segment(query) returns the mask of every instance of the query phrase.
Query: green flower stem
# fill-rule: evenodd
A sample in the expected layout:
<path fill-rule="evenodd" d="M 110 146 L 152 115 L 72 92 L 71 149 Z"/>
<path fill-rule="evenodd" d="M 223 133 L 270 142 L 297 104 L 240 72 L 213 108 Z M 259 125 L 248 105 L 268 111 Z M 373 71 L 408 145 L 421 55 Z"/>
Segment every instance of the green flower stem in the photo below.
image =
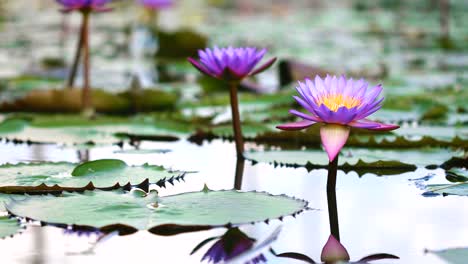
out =
<path fill-rule="evenodd" d="M 232 121 L 234 134 L 234 138 L 236 146 L 237 156 L 239 159 L 243 159 L 244 146 L 242 133 L 241 128 L 240 116 L 239 111 L 238 95 L 237 93 L 239 82 L 231 82 L 230 85 L 230 96 L 232 116 Z"/>
<path fill-rule="evenodd" d="M 338 214 L 336 198 L 336 183 L 337 175 L 338 159 L 338 155 L 334 160 L 329 163 L 328 171 L 327 188 L 327 196 L 329 216 L 330 228 L 331 234 L 340 242 L 339 227 L 338 218 Z"/>
<path fill-rule="evenodd" d="M 84 113 L 91 112 L 92 114 L 92 100 L 91 96 L 90 77 L 90 63 L 89 40 L 89 21 L 90 11 L 82 11 L 83 17 L 83 47 L 82 45 L 83 50 L 84 78 L 82 97 L 82 108 Z"/>
<path fill-rule="evenodd" d="M 239 190 L 241 190 L 242 186 L 243 179 L 243 175 L 245 164 L 245 159 L 241 158 L 238 158 L 236 162 L 235 180 L 234 185 L 234 189 Z"/>
<path fill-rule="evenodd" d="M 68 88 L 72 88 L 74 85 L 78 69 L 80 59 L 82 54 L 83 44 L 83 40 L 85 32 L 85 24 L 86 20 L 84 19 L 83 18 L 82 23 L 80 29 L 80 33 L 77 47 L 72 67 L 69 76 L 68 75 L 67 86 Z"/>

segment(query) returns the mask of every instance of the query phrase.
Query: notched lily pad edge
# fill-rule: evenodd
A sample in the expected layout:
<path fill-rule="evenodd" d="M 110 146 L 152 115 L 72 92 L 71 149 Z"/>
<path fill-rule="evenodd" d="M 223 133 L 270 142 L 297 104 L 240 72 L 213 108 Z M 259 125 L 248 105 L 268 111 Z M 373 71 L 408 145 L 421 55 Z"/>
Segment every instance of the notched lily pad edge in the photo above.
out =
<path fill-rule="evenodd" d="M 390 172 L 401 173 L 415 171 L 418 167 L 418 166 L 397 161 L 383 161 L 381 160 L 373 162 L 366 162 L 360 158 L 354 165 L 347 162 L 337 167 L 346 173 L 353 171 L 359 174 L 363 173 L 380 171 L 388 173 Z M 265 163 L 275 166 L 273 167 L 300 168 L 305 168 L 309 172 L 318 169 L 328 169 L 328 165 L 320 165 L 314 164 L 309 161 L 305 164 L 289 163 L 275 161 L 265 162 L 260 162 L 254 159 L 245 158 L 253 165 L 260 163 Z M 456 167 L 461 167 L 468 168 L 468 159 L 456 157 L 452 157 L 452 158 L 439 165 L 434 164 L 423 166 L 427 169 L 431 169 L 431 170 L 439 168 L 446 170 Z"/>
<path fill-rule="evenodd" d="M 12 238 L 18 235 L 22 234 L 27 227 L 25 224 L 21 223 L 21 222 L 20 218 L 12 215 L 7 215 L 9 216 L 4 216 L 5 218 L 8 217 L 10 221 L 11 220 L 16 220 L 18 227 L 15 233 L 8 235 L 9 236 L 0 237 L 1 240 L 4 240 L 8 238 Z"/>
<path fill-rule="evenodd" d="M 318 210 L 308 207 L 309 202 L 305 200 L 294 197 L 288 196 L 286 194 L 274 195 L 266 192 L 254 191 L 248 191 L 254 193 L 259 193 L 274 197 L 283 197 L 303 203 L 302 208 L 290 214 L 280 216 L 276 218 L 237 224 L 227 223 L 223 225 L 190 225 L 166 224 L 158 225 L 147 229 L 147 231 L 155 235 L 164 236 L 171 236 L 186 233 L 204 231 L 219 228 L 228 228 L 237 227 L 250 224 L 251 225 L 262 223 L 269 224 L 271 220 L 278 220 L 282 222 L 286 217 L 290 216 L 294 218 L 305 211 Z M 100 232 L 106 234 L 117 232 L 121 236 L 130 235 L 143 230 L 140 230 L 132 226 L 118 223 L 104 226 L 99 228 L 87 225 L 66 224 L 49 222 L 37 220 L 29 217 L 25 217 L 16 215 L 9 210 L 6 204 L 6 210 L 11 217 L 22 218 L 29 222 L 39 222 L 43 226 L 51 226 L 59 228 L 66 229 L 73 231 Z M 234 189 L 226 190 L 217 190 L 216 192 L 238 191 Z M 201 191 L 207 192 L 214 191 L 207 188 L 205 188 Z M 181 194 L 171 195 L 174 196 L 191 193 L 199 193 L 197 192 L 189 192 L 187 193 L 179 193 Z"/>
<path fill-rule="evenodd" d="M 92 191 L 96 190 L 107 191 L 122 189 L 126 191 L 130 191 L 131 189 L 136 188 L 140 189 L 148 193 L 150 186 L 154 184 L 161 188 L 166 188 L 166 184 L 167 182 L 174 186 L 174 181 L 180 182 L 185 180 L 186 173 L 185 172 L 173 177 L 168 178 L 164 178 L 155 183 L 150 183 L 148 178 L 143 181 L 139 184 L 133 185 L 129 182 L 126 184 L 122 185 L 119 183 L 109 187 L 95 187 L 93 182 L 89 182 L 86 186 L 82 187 L 63 187 L 56 184 L 52 186 L 49 186 L 44 183 L 37 186 L 0 186 L 0 193 L 9 194 L 27 194 L 32 195 L 53 194 L 58 195 L 64 192 L 76 192 L 81 193 L 85 191 Z"/>
<path fill-rule="evenodd" d="M 346 162 L 342 165 L 338 165 L 338 169 L 343 171 L 346 173 L 353 171 L 360 175 L 369 172 L 377 172 L 381 171 L 386 173 L 393 172 L 397 173 L 397 174 L 416 170 L 417 166 L 410 164 L 403 163 L 398 161 L 377 161 L 368 163 L 360 159 L 353 165 Z M 277 167 L 296 168 L 305 168 L 309 173 L 313 170 L 324 169 L 328 169 L 328 165 L 320 165 L 314 164 L 309 161 L 304 165 L 295 163 L 286 163 L 274 161 L 270 162 L 260 162 L 253 159 L 248 159 L 253 166 L 259 163 L 266 163 L 272 165 L 276 168 Z M 399 164 L 397 165 L 387 165 L 389 164 Z"/>

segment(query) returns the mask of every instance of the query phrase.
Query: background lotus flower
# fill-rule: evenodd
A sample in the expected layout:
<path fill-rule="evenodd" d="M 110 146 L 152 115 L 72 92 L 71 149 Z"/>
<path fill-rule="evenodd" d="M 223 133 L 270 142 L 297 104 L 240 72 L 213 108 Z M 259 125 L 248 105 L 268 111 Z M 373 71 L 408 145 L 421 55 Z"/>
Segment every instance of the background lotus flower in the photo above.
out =
<path fill-rule="evenodd" d="M 58 0 L 56 1 L 64 7 L 63 12 L 79 11 L 82 15 L 82 22 L 78 44 L 72 68 L 67 83 L 67 84 L 70 89 L 73 85 L 82 51 L 83 53 L 83 64 L 84 68 L 83 75 L 84 76 L 82 98 L 82 106 L 84 115 L 90 117 L 94 115 L 94 111 L 92 104 L 90 81 L 90 62 L 89 39 L 89 18 L 91 12 L 102 12 L 111 10 L 106 5 L 112 1 L 110 0 Z"/>
<path fill-rule="evenodd" d="M 193 64 L 199 71 L 215 78 L 227 81 L 240 81 L 246 77 L 255 75 L 269 68 L 276 60 L 276 58 L 272 58 L 265 63 L 254 70 L 255 66 L 261 61 L 267 51 L 266 49 L 259 50 L 253 47 L 232 48 L 234 47 L 221 48 L 215 47 L 212 49 L 199 50 L 199 56 L 200 60 L 199 62 L 192 58 L 188 58 L 189 62 Z"/>
<path fill-rule="evenodd" d="M 189 62 L 197 68 L 201 72 L 215 78 L 223 80 L 228 82 L 230 86 L 230 94 L 233 128 L 237 154 L 238 158 L 243 158 L 244 147 L 239 115 L 237 89 L 241 80 L 249 76 L 255 75 L 269 68 L 276 60 L 276 58 L 272 58 L 262 65 L 255 69 L 254 68 L 262 59 L 266 53 L 266 49 L 258 50 L 257 48 L 249 47 L 235 48 L 231 47 L 225 48 L 218 48 L 216 46 L 212 49 L 199 50 L 200 62 L 192 58 L 188 58 Z"/>
<path fill-rule="evenodd" d="M 380 84 L 372 88 L 368 89 L 368 83 L 363 80 L 344 79 L 345 77 L 327 76 L 323 79 L 316 75 L 315 81 L 308 79 L 300 83 L 296 88 L 300 96 L 294 96 L 296 101 L 310 113 L 306 114 L 295 110 L 290 110 L 290 113 L 303 119 L 302 121 L 280 125 L 276 127 L 283 130 L 298 130 L 303 129 L 318 123 L 324 123 L 320 130 L 321 139 L 330 161 L 334 160 L 337 155 L 346 142 L 350 131 L 350 127 L 384 131 L 393 130 L 400 126 L 379 123 L 366 119 L 367 117 L 380 109 L 384 98 L 378 98 L 383 88 Z"/>
<path fill-rule="evenodd" d="M 157 10 L 166 8 L 170 7 L 174 4 L 172 0 L 138 0 L 137 2 L 144 6 L 144 7 Z"/>
<path fill-rule="evenodd" d="M 113 0 L 57 0 L 58 3 L 64 6 L 63 12 L 69 12 L 77 10 L 82 11 L 88 11 L 101 12 L 108 11 L 111 9 L 105 6 Z"/>

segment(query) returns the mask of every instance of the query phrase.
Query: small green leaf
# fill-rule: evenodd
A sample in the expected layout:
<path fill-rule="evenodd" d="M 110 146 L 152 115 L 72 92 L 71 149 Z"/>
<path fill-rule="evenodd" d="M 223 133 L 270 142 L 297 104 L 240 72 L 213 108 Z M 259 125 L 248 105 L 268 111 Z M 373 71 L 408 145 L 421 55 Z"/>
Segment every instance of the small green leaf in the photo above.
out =
<path fill-rule="evenodd" d="M 121 170 L 126 168 L 127 164 L 124 162 L 120 160 L 114 159 L 101 159 L 103 160 L 98 160 L 86 162 L 79 165 L 72 171 L 71 175 L 74 176 L 87 176 L 99 173 L 112 171 L 113 170 Z"/>

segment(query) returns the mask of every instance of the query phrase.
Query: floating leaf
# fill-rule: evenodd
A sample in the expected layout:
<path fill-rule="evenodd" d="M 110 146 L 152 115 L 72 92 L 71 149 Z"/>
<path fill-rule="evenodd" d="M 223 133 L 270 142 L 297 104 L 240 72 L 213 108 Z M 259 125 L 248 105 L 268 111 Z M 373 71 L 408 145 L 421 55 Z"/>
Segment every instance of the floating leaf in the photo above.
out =
<path fill-rule="evenodd" d="M 35 163 L 22 163 L 14 165 L 8 164 L 0 166 L 0 184 L 4 187 L 0 187 L 0 192 L 12 192 L 12 190 L 21 190 L 21 188 L 9 188 L 4 186 L 34 186 L 45 184 L 51 186 L 56 184 L 62 187 L 66 187 L 81 188 L 90 184 L 99 188 L 111 187 L 116 185 L 121 186 L 126 184 L 137 185 L 147 180 L 151 183 L 156 183 L 162 187 L 166 181 L 173 182 L 173 180 L 178 180 L 184 177 L 185 172 L 169 171 L 160 166 L 151 165 L 145 164 L 141 166 L 127 166 L 122 160 L 95 160 L 78 165 L 71 163 L 62 162 L 56 163 L 47 162 Z M 95 188 L 86 188 L 87 191 Z M 37 186 L 41 188 L 47 186 Z M 54 190 L 57 192 L 60 188 Z M 42 188 L 45 192 L 47 189 Z"/>
<path fill-rule="evenodd" d="M 463 183 L 453 184 L 439 184 L 427 185 L 428 192 L 425 194 L 429 193 L 432 193 L 444 195 L 451 195 L 468 196 L 468 182 L 461 182 Z"/>
<path fill-rule="evenodd" d="M 468 259 L 468 248 L 453 248 L 451 249 L 440 250 L 428 251 L 428 252 L 436 255 L 448 263 L 453 264 L 466 264 L 466 260 Z"/>
<path fill-rule="evenodd" d="M 374 150 L 351 148 L 343 149 L 339 158 L 339 168 L 345 171 L 355 171 L 360 172 L 373 171 L 375 172 L 381 170 L 387 174 L 392 170 L 398 173 L 415 170 L 417 166 L 440 165 L 454 156 L 462 156 L 463 152 L 453 152 L 443 149 L 404 150 Z M 246 158 L 255 162 L 260 162 L 297 167 L 302 166 L 310 170 L 318 168 L 327 168 L 328 164 L 328 159 L 324 151 L 318 150 L 303 150 L 279 151 L 276 150 L 272 151 L 267 151 L 249 152 L 245 153 Z M 403 163 L 401 157 L 406 157 Z"/>
<path fill-rule="evenodd" d="M 112 144 L 126 139 L 135 140 L 174 141 L 179 139 L 177 135 L 181 135 L 181 133 L 176 132 L 166 126 L 164 122 L 157 122 L 152 118 L 146 119 L 142 118 L 129 119 L 131 118 L 101 117 L 92 120 L 76 115 L 52 115 L 48 116 L 34 115 L 30 115 L 31 122 L 20 118 L 11 118 L 6 120 L 0 124 L 0 137 L 12 140 L 40 143 L 81 144 L 92 142 L 98 144 Z"/>
<path fill-rule="evenodd" d="M 19 219 L 11 218 L 10 218 L 6 216 L 2 217 L 0 217 L 0 238 L 4 238 L 9 236 L 13 236 L 14 234 L 18 233 L 21 228 L 20 224 L 18 220 Z"/>
<path fill-rule="evenodd" d="M 293 199 L 283 195 L 275 196 L 265 193 L 258 192 L 218 191 L 205 191 L 181 194 L 163 197 L 158 197 L 155 191 L 148 194 L 133 191 L 129 193 L 119 190 L 114 191 L 86 191 L 82 193 L 63 193 L 59 198 L 51 195 L 39 196 L 29 196 L 25 200 L 8 202 L 6 207 L 13 215 L 25 217 L 51 224 L 87 226 L 98 228 L 104 232 L 111 232 L 117 230 L 126 230 L 130 233 L 139 230 L 148 230 L 153 233 L 163 235 L 172 235 L 177 233 L 204 230 L 216 227 L 228 226 L 236 226 L 244 224 L 265 221 L 290 215 L 295 215 L 307 209 L 307 201 Z"/>

